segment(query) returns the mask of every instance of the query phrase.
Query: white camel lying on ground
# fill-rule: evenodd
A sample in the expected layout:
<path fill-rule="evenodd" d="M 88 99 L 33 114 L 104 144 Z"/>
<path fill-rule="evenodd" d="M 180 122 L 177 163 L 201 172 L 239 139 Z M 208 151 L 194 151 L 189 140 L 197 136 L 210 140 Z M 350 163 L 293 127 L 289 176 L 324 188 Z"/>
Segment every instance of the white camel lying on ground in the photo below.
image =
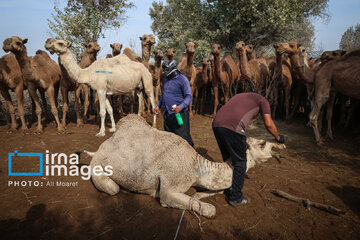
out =
<path fill-rule="evenodd" d="M 99 133 L 95 136 L 105 136 L 105 119 L 106 111 L 109 113 L 112 125 L 110 132 L 116 132 L 115 123 L 113 115 L 113 110 L 110 103 L 107 98 L 106 95 L 131 93 L 133 90 L 140 89 L 139 93 L 139 109 L 142 109 L 140 105 L 143 103 L 143 87 L 146 93 L 150 98 L 151 104 L 154 110 L 155 106 L 152 76 L 148 69 L 141 63 L 131 61 L 126 55 L 120 54 L 112 58 L 101 59 L 94 62 L 88 67 L 84 69 L 81 69 L 76 62 L 69 48 L 71 44 L 65 41 L 48 38 L 45 44 L 45 48 L 52 54 L 54 53 L 58 54 L 64 67 L 67 71 L 70 77 L 79 83 L 85 83 L 98 92 L 100 106 L 101 126 Z M 153 116 L 153 126 L 156 126 L 156 115 Z"/>
<path fill-rule="evenodd" d="M 131 191 L 148 194 L 154 197 L 159 197 L 161 206 L 193 210 L 206 217 L 213 217 L 216 213 L 215 206 L 193 198 L 185 194 L 191 186 L 199 187 L 215 191 L 221 191 L 231 186 L 233 170 L 230 163 L 209 161 L 200 155 L 182 138 L 172 133 L 158 130 L 149 126 L 143 118 L 132 113 L 118 122 L 118 129 L 111 138 L 102 143 L 97 152 L 84 152 L 93 157 L 90 163 L 91 169 L 99 165 L 103 167 L 110 165 L 113 169 L 113 176 L 107 176 L 103 175 L 99 176 L 92 175 L 92 180 L 96 188 L 111 195 L 117 194 L 120 190 L 119 185 Z M 248 138 L 247 142 L 251 147 L 247 150 L 247 170 L 253 167 L 258 163 L 266 161 L 272 157 L 271 152 L 272 147 L 283 149 L 286 145 Z"/>

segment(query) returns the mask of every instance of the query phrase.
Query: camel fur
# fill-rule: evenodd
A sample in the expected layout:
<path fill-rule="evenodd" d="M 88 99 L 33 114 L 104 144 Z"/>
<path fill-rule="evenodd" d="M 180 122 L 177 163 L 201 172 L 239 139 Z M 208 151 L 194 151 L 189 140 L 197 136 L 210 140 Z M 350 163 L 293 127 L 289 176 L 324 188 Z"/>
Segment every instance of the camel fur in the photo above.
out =
<path fill-rule="evenodd" d="M 113 110 L 106 96 L 106 95 L 130 93 L 136 89 L 140 89 L 139 96 L 139 105 L 141 105 L 143 98 L 143 90 L 144 88 L 148 96 L 149 94 L 153 109 L 155 108 L 154 93 L 152 83 L 152 77 L 150 73 L 143 64 L 132 61 L 125 55 L 121 54 L 115 57 L 102 59 L 98 60 L 93 63 L 86 69 L 81 69 L 77 64 L 69 48 L 72 45 L 65 41 L 49 38 L 45 44 L 45 48 L 52 53 L 56 53 L 60 56 L 61 61 L 71 78 L 75 79 L 79 83 L 85 83 L 95 90 L 96 90 L 99 97 L 100 107 L 101 125 L 99 133 L 95 136 L 105 136 L 105 116 L 107 111 L 110 116 L 112 126 L 109 132 L 114 132 L 116 129 L 113 114 Z M 156 117 L 154 114 L 153 123 L 156 127 Z"/>
<path fill-rule="evenodd" d="M 170 61 L 174 60 L 174 57 L 176 52 L 174 48 L 168 48 L 166 51 L 166 55 L 164 61 Z"/>
<path fill-rule="evenodd" d="M 208 218 L 215 216 L 216 212 L 215 206 L 184 194 L 193 186 L 214 191 L 220 191 L 230 187 L 232 182 L 232 165 L 228 162 L 213 162 L 206 159 L 199 154 L 182 138 L 172 133 L 158 130 L 149 126 L 145 120 L 139 116 L 132 114 L 120 120 L 117 125 L 118 129 L 111 138 L 102 143 L 97 151 L 93 153 L 84 151 L 93 157 L 90 163 L 92 169 L 96 166 L 113 166 L 113 176 L 100 175 L 100 176 L 92 175 L 92 181 L 96 188 L 111 195 L 117 194 L 121 186 L 133 192 L 147 194 L 153 197 L 159 197 L 161 206 L 192 210 Z M 264 162 L 272 157 L 271 152 L 272 147 L 283 149 L 285 145 L 265 141 L 252 138 L 247 138 L 250 147 L 247 151 L 247 170 L 259 163 Z"/>
<path fill-rule="evenodd" d="M 64 128 L 60 122 L 57 109 L 57 99 L 61 76 L 61 71 L 56 62 L 51 59 L 47 53 L 41 50 L 37 51 L 35 56 L 31 58 L 27 56 L 27 50 L 25 45 L 28 40 L 14 36 L 6 39 L 3 44 L 3 48 L 6 52 L 10 51 L 14 53 L 21 69 L 24 79 L 27 83 L 29 93 L 35 104 L 38 123 L 36 132 L 40 133 L 44 130 L 41 121 L 41 115 L 42 111 L 36 91 L 38 88 L 40 92 L 45 91 L 47 92 L 51 107 L 51 111 L 55 119 L 59 133 L 64 133 Z M 45 110 L 47 107 L 47 103 L 42 94 L 43 98 L 42 99 Z"/>

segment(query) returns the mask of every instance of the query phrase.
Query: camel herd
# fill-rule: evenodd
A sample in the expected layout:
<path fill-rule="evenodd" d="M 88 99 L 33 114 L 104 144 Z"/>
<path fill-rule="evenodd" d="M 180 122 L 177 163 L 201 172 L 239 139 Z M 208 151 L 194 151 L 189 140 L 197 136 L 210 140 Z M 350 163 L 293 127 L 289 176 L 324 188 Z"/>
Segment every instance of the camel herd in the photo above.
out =
<path fill-rule="evenodd" d="M 58 64 L 44 51 L 38 50 L 35 56 L 29 58 L 25 45 L 28 40 L 17 37 L 6 38 L 3 43 L 3 50 L 10 53 L 0 58 L 0 92 L 7 104 L 11 119 L 9 131 L 14 131 L 18 128 L 14 109 L 9 90 L 15 91 L 21 124 L 21 129 L 24 133 L 28 132 L 24 114 L 23 91 L 27 89 L 32 101 L 32 113 L 37 116 L 37 126 L 36 133 L 40 133 L 44 130 L 41 121 L 42 110 L 37 92 L 39 90 L 46 116 L 47 112 L 45 94 L 47 93 L 53 115 L 59 132 L 65 132 L 68 109 L 68 91 L 75 91 L 75 111 L 79 128 L 87 121 L 89 107 L 93 106 L 101 120 L 101 128 L 97 136 L 105 136 L 105 114 L 109 113 L 112 124 L 111 132 L 115 131 L 115 125 L 112 106 L 114 99 L 109 95 L 117 95 L 119 111 L 123 115 L 122 95 L 130 95 L 131 113 L 135 102 L 135 92 L 138 96 L 139 114 L 144 114 L 146 104 L 148 114 L 150 114 L 159 98 L 163 84 L 162 61 L 174 59 L 176 51 L 171 47 L 164 51 L 158 49 L 151 52 L 152 47 L 155 43 L 155 36 L 146 34 L 141 37 L 142 57 L 137 56 L 130 48 L 125 48 L 121 54 L 122 44 L 116 43 L 111 44 L 112 54 L 107 54 L 105 59 L 96 59 L 100 48 L 96 42 L 84 43 L 86 51 L 78 64 L 69 48 L 71 44 L 65 41 L 48 39 L 44 47 L 51 53 L 56 53 L 59 57 Z M 203 113 L 203 106 L 210 103 L 204 97 L 211 98 L 214 103 L 212 113 L 216 114 L 220 101 L 224 104 L 236 93 L 251 91 L 264 95 L 271 102 L 273 118 L 280 112 L 284 112 L 286 121 L 292 119 L 299 110 L 303 111 L 309 105 L 311 111 L 309 117 L 318 144 L 322 144 L 323 140 L 320 134 L 322 119 L 322 107 L 326 102 L 327 134 L 332 139 L 331 121 L 335 102 L 351 103 L 347 112 L 342 108 L 344 122 L 348 125 L 353 112 L 359 107 L 360 91 L 360 51 L 347 52 L 340 50 L 324 52 L 319 60 L 309 59 L 307 55 L 307 49 L 296 42 L 280 43 L 274 44 L 275 57 L 266 58 L 257 56 L 254 46 L 239 40 L 234 47 L 234 53 L 221 54 L 221 44 L 212 44 L 209 58 L 204 57 L 198 67 L 194 62 L 197 42 L 185 42 L 185 51 L 182 55 L 178 65 L 179 70 L 189 79 L 193 95 L 193 101 L 190 107 L 190 113 Z M 60 88 L 63 100 L 61 123 L 57 107 L 57 101 Z M 5 107 L 0 103 L 0 110 L 6 115 Z M 150 65 L 151 53 L 155 63 Z M 83 107 L 83 113 L 81 117 L 81 103 Z M 157 119 L 154 114 L 154 125 Z"/>

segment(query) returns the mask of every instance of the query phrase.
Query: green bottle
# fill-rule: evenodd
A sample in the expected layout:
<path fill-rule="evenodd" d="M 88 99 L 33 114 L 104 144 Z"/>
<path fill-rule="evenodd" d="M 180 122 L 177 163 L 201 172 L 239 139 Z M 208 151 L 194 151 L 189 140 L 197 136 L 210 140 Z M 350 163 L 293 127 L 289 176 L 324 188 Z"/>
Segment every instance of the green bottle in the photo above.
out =
<path fill-rule="evenodd" d="M 177 113 L 176 112 L 175 116 L 180 127 L 181 126 L 183 125 L 183 120 L 180 113 L 181 112 Z M 172 107 L 173 109 L 176 108 L 176 105 L 173 105 Z"/>

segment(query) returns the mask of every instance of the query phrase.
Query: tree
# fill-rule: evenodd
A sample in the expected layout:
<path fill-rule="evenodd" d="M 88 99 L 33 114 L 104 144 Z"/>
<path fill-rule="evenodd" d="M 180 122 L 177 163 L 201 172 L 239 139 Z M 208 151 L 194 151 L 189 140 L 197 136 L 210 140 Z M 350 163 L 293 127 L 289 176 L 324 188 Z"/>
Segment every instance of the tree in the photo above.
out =
<path fill-rule="evenodd" d="M 342 49 L 348 51 L 359 50 L 360 48 L 360 24 L 356 24 L 358 25 L 352 26 L 346 30 L 342 36 L 339 46 Z"/>
<path fill-rule="evenodd" d="M 84 49 L 83 43 L 93 41 L 97 41 L 100 37 L 104 38 L 104 31 L 108 29 L 115 29 L 120 27 L 127 19 L 125 15 L 126 11 L 133 6 L 133 3 L 128 0 L 68 0 L 62 12 L 55 4 L 54 9 L 57 14 L 52 14 L 52 20 L 48 19 L 48 24 L 52 33 L 49 33 L 55 38 L 65 40 L 72 42 L 72 50 L 78 59 L 81 55 Z"/>
<path fill-rule="evenodd" d="M 275 42 L 282 41 L 289 39 L 297 40 L 302 37 L 301 41 L 305 41 L 310 45 L 313 40 L 313 26 L 310 21 L 310 17 L 319 17 L 323 18 L 328 16 L 326 12 L 328 0 L 220 0 L 167 0 L 165 5 L 163 2 L 154 2 L 150 11 L 150 15 L 153 21 L 151 28 L 158 37 L 160 44 L 167 45 L 183 49 L 183 43 L 188 40 L 203 41 L 207 48 L 213 43 L 221 43 L 227 51 L 231 51 L 236 42 L 240 40 L 254 44 L 258 47 L 267 46 Z"/>

